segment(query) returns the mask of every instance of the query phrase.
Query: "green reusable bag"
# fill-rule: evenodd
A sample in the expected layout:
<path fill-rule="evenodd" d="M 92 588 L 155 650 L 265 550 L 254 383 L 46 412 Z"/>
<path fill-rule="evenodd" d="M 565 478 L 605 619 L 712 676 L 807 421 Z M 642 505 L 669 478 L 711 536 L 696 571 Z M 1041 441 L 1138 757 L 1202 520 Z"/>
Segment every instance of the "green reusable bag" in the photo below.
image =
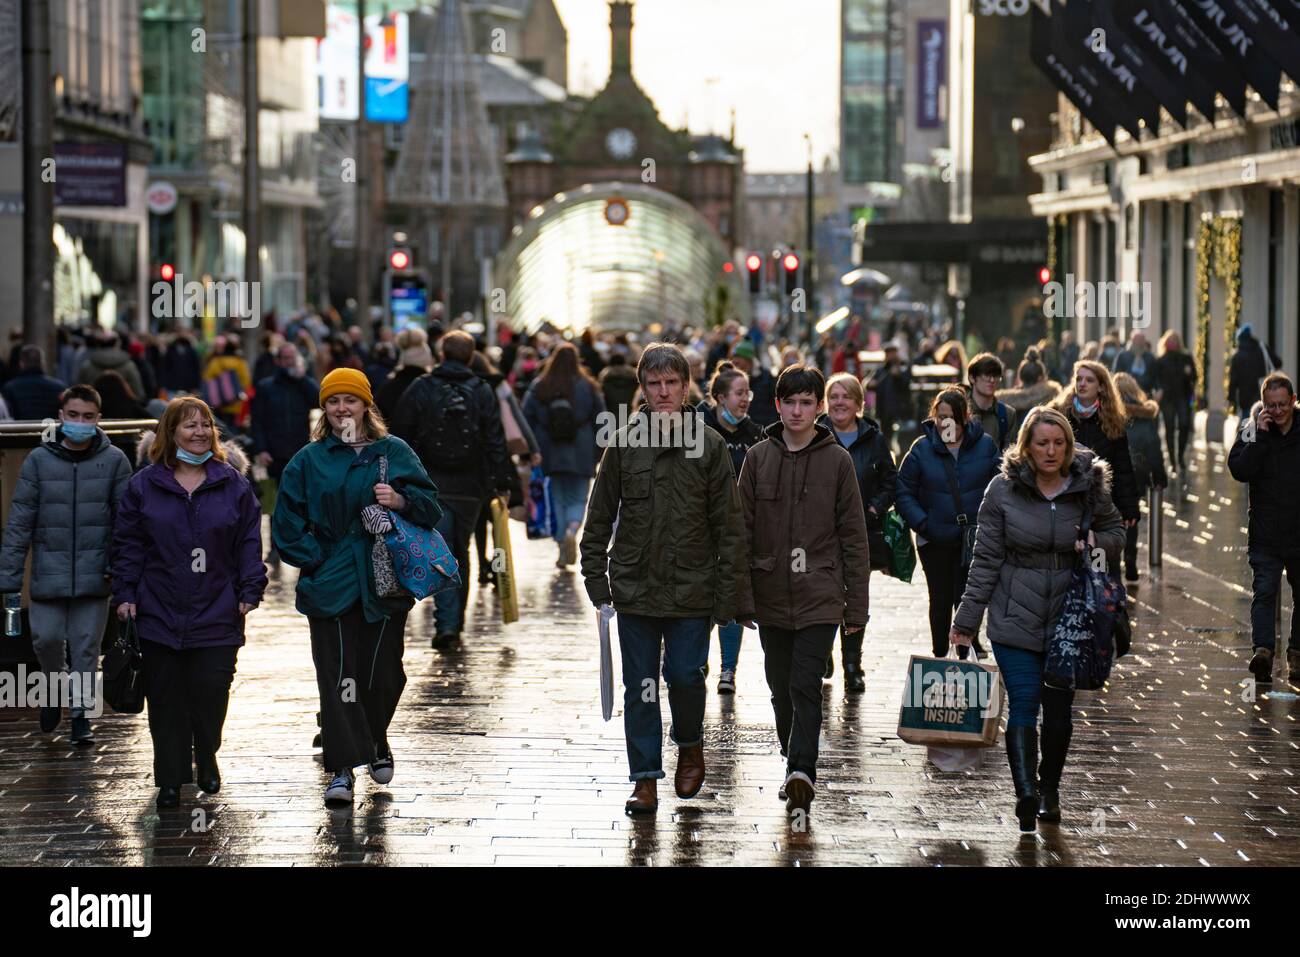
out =
<path fill-rule="evenodd" d="M 911 535 L 905 523 L 897 511 L 891 508 L 885 517 L 883 524 L 883 533 L 886 544 L 890 551 L 890 563 L 886 573 L 910 584 L 917 560 L 917 556 Z"/>

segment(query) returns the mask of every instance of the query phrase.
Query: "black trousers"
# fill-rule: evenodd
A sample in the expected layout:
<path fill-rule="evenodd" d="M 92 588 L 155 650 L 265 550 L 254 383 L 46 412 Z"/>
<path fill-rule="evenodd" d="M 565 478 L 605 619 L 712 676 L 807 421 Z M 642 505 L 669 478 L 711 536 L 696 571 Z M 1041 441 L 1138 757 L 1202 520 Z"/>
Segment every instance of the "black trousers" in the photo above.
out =
<path fill-rule="evenodd" d="M 154 748 L 154 778 L 157 787 L 178 787 L 194 780 L 193 763 L 195 756 L 215 756 L 219 750 L 228 704 L 230 687 L 234 677 L 238 646 L 224 646 L 177 650 L 155 642 L 142 640 L 142 680 L 147 706 L 149 726 Z"/>
<path fill-rule="evenodd" d="M 312 651 L 319 691 L 324 768 L 332 772 L 359 767 L 377 760 L 377 750 L 387 750 L 387 732 L 407 680 L 402 663 L 406 611 L 375 623 L 366 622 L 360 602 L 336 618 L 309 617 Z"/>
<path fill-rule="evenodd" d="M 960 541 L 953 543 L 928 542 L 918 548 L 918 553 L 925 574 L 929 596 L 929 620 L 932 637 L 932 649 L 935 657 L 944 657 L 949 649 L 949 635 L 955 610 L 959 605 L 966 585 L 967 571 L 960 563 L 962 546 Z M 978 634 L 974 640 L 978 644 Z"/>
<path fill-rule="evenodd" d="M 1185 465 L 1185 452 L 1191 438 L 1192 416 L 1189 406 L 1184 403 L 1162 403 L 1161 407 L 1165 428 L 1166 441 L 1170 461 L 1181 470 Z"/>
<path fill-rule="evenodd" d="M 759 634 L 765 657 L 765 672 L 771 696 L 778 736 L 783 754 L 787 756 L 787 773 L 802 772 L 815 782 L 822 714 L 822 680 L 838 626 L 834 624 L 817 624 L 794 630 L 789 630 L 760 625 Z"/>

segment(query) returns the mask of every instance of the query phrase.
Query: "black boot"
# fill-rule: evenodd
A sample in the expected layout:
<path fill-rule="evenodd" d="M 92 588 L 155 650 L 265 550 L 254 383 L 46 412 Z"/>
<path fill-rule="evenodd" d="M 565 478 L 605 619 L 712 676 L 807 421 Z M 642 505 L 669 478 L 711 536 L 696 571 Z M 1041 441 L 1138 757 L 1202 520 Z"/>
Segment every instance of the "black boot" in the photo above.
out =
<path fill-rule="evenodd" d="M 1016 813 L 1022 833 L 1033 833 L 1036 829 L 1036 819 L 1039 801 L 1036 778 L 1038 759 L 1038 736 L 1036 727 L 1008 727 L 1006 734 L 1006 747 L 1016 795 Z"/>
<path fill-rule="evenodd" d="M 865 681 L 861 661 L 864 632 L 858 632 L 852 635 L 844 634 L 841 641 L 842 662 L 844 675 L 845 689 L 848 693 L 859 694 L 865 692 Z"/>
<path fill-rule="evenodd" d="M 1060 726 L 1050 726 L 1045 724 L 1042 729 L 1041 742 L 1042 761 L 1039 767 L 1040 795 L 1038 811 L 1039 819 L 1049 822 L 1059 822 L 1061 818 L 1059 798 L 1059 784 L 1072 734 L 1072 725 Z"/>

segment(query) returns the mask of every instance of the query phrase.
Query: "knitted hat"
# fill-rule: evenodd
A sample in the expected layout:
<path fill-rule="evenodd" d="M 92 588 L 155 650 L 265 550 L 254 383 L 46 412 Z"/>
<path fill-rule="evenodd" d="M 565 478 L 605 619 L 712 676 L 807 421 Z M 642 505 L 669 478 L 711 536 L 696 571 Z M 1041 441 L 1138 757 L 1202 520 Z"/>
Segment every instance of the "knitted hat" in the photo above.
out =
<path fill-rule="evenodd" d="M 326 375 L 322 381 L 319 396 L 319 400 L 322 407 L 331 396 L 342 394 L 350 394 L 364 400 L 367 405 L 373 404 L 373 397 L 369 381 L 363 373 L 357 370 L 348 368 L 338 368 Z"/>
<path fill-rule="evenodd" d="M 756 357 L 756 352 L 752 341 L 748 339 L 743 339 L 733 347 L 732 354 L 732 358 L 743 358 L 752 360 Z"/>

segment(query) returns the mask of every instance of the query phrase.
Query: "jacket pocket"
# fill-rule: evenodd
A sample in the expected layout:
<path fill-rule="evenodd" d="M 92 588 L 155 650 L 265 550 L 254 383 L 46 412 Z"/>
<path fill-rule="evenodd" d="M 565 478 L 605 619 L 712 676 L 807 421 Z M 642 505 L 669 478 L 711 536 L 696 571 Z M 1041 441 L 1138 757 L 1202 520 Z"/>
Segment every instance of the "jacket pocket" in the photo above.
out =
<path fill-rule="evenodd" d="M 717 571 L 713 562 L 707 559 L 690 564 L 685 560 L 678 562 L 674 572 L 674 595 L 677 604 L 682 607 L 692 609 L 712 608 L 715 595 L 715 582 Z"/>
<path fill-rule="evenodd" d="M 619 547 L 617 543 L 610 557 L 609 568 L 609 577 L 612 597 L 614 602 L 634 602 L 644 590 L 646 583 L 646 577 L 641 566 L 641 559 L 645 549 L 644 545 Z"/>

